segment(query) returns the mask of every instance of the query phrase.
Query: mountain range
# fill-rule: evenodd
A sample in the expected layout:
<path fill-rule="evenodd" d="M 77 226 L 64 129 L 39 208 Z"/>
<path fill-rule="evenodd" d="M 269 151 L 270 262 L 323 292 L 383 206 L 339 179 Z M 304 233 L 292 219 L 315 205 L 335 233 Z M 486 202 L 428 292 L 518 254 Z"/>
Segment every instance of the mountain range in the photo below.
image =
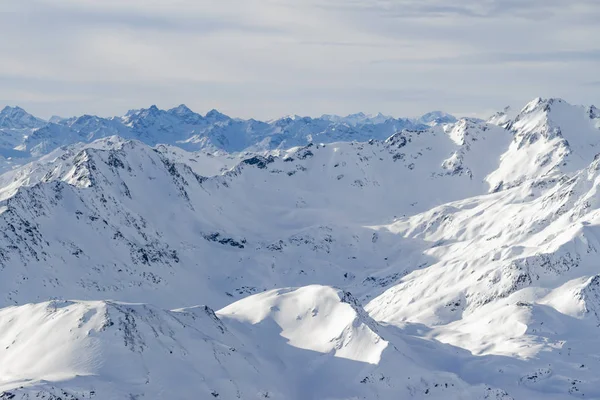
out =
<path fill-rule="evenodd" d="M 337 399 L 599 399 L 600 321 L 600 202 L 597 191 L 600 180 L 600 110 L 592 106 L 574 106 L 561 99 L 534 99 L 519 110 L 504 109 L 486 121 L 433 112 L 418 119 L 396 119 L 378 115 L 291 117 L 268 122 L 233 119 L 213 110 L 202 117 L 183 106 L 165 111 L 152 107 L 110 119 L 91 116 L 44 121 L 15 106 L 0 112 L 1 161 L 0 200 L 0 399 Z"/>
<path fill-rule="evenodd" d="M 231 118 L 213 109 L 203 116 L 182 105 L 168 110 L 162 110 L 153 105 L 147 109 L 131 110 L 121 117 L 104 118 L 90 115 L 69 118 L 53 117 L 48 121 L 35 117 L 19 107 L 6 107 L 0 111 L 0 133 L 2 137 L 0 144 L 0 156 L 5 158 L 30 160 L 48 153 L 59 147 L 80 142 L 89 143 L 98 139 L 115 135 L 125 138 L 139 140 L 149 145 L 170 144 L 188 151 L 203 150 L 233 152 L 281 149 L 316 142 L 330 143 L 336 141 L 365 141 L 371 139 L 384 139 L 396 132 L 406 129 L 422 129 L 434 124 L 456 122 L 455 117 L 439 111 L 428 113 L 419 118 L 395 118 L 378 114 L 374 116 L 359 113 L 346 116 L 324 115 L 318 118 L 291 116 L 267 122 Z"/>

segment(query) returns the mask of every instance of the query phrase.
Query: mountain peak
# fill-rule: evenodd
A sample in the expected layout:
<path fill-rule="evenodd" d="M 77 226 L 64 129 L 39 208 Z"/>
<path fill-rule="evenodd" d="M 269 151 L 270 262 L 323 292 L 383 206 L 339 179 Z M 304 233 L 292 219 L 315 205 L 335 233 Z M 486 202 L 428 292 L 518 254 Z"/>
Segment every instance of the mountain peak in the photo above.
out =
<path fill-rule="evenodd" d="M 180 105 L 167 111 L 168 114 L 175 116 L 185 123 L 187 124 L 196 125 L 201 123 L 205 119 L 201 115 L 196 113 L 189 108 L 184 104 L 180 104 Z"/>
<path fill-rule="evenodd" d="M 34 128 L 38 128 L 45 124 L 45 121 L 42 120 L 33 116 L 20 107 L 16 106 L 15 107 L 7 106 L 0 111 L 0 127 L 12 129 Z"/>
<path fill-rule="evenodd" d="M 205 118 L 211 120 L 222 121 L 230 119 L 228 116 L 222 113 L 215 109 L 211 109 L 206 115 Z"/>
<path fill-rule="evenodd" d="M 0 112 L 0 114 L 4 115 L 5 114 L 13 113 L 18 112 L 25 112 L 25 110 L 18 106 L 10 106 L 6 105 Z"/>
<path fill-rule="evenodd" d="M 193 111 L 184 104 L 180 104 L 180 105 L 176 107 L 169 110 L 167 111 L 171 113 L 180 115 L 189 114 L 193 113 Z"/>
<path fill-rule="evenodd" d="M 550 98 L 546 99 L 538 97 L 526 104 L 526 106 L 521 110 L 521 114 L 525 114 L 530 113 L 534 111 L 543 107 L 543 111 L 550 111 L 550 107 L 554 104 L 566 104 L 566 101 L 560 98 Z"/>
<path fill-rule="evenodd" d="M 138 117 L 145 118 L 152 117 L 156 117 L 164 111 L 160 109 L 155 105 L 151 105 L 150 108 L 137 110 L 133 115 L 137 115 Z"/>
<path fill-rule="evenodd" d="M 131 109 L 125 114 L 125 118 L 144 117 L 146 117 L 152 115 L 157 115 L 159 114 L 161 110 L 155 105 L 151 105 L 150 107 L 146 108 L 135 109 Z"/>
<path fill-rule="evenodd" d="M 600 135 L 592 115 L 594 111 L 590 108 L 570 104 L 559 98 L 544 99 L 539 97 L 529 102 L 514 118 L 508 116 L 506 110 L 495 115 L 488 122 L 507 128 L 512 132 L 514 145 L 503 155 L 499 168 L 488 181 L 501 182 L 504 188 L 520 185 L 523 181 L 530 181 L 538 179 L 553 179 L 564 174 L 569 174 L 588 166 L 597 156 L 600 143 Z"/>
<path fill-rule="evenodd" d="M 346 118 L 365 118 L 366 116 L 366 114 L 362 112 L 357 112 L 359 113 L 353 113 L 346 116 Z"/>
<path fill-rule="evenodd" d="M 532 110 L 539 106 L 540 104 L 544 102 L 544 99 L 540 97 L 536 97 L 525 105 L 525 107 L 520 111 L 522 112 L 526 112 L 530 110 Z"/>
<path fill-rule="evenodd" d="M 437 111 L 432 111 L 425 114 L 419 117 L 417 121 L 426 125 L 432 125 L 448 123 L 453 123 L 457 122 L 457 118 L 452 115 L 445 112 L 436 110 Z"/>

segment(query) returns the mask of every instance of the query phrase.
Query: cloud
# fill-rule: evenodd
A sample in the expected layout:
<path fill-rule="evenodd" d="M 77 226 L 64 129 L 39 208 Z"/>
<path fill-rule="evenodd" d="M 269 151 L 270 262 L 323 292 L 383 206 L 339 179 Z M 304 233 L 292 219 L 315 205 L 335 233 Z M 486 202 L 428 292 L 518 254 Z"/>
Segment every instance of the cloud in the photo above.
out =
<path fill-rule="evenodd" d="M 320 5 L 325 8 L 349 11 L 370 12 L 380 13 L 390 18 L 405 18 L 405 19 L 438 17 L 443 18 L 453 17 L 478 18 L 498 18 L 515 17 L 540 20 L 573 13 L 588 13 L 592 11 L 598 12 L 600 7 L 595 0 L 579 0 L 568 2 L 561 0 L 463 0 L 459 2 L 446 0 L 399 0 L 347 1 L 326 1 Z"/>
<path fill-rule="evenodd" d="M 543 65 L 549 63 L 563 63 L 567 64 L 575 62 L 583 62 L 596 64 L 600 62 L 600 49 L 590 49 L 588 50 L 572 50 L 520 53 L 506 53 L 502 52 L 492 53 L 479 53 L 459 55 L 451 57 L 429 57 L 409 59 L 404 58 L 375 60 L 371 62 L 375 64 L 398 63 L 407 63 L 437 65 L 435 64 L 446 65 L 497 65 L 516 64 Z"/>
<path fill-rule="evenodd" d="M 35 6 L 24 4 L 12 13 L 21 12 L 26 14 L 28 23 L 54 27 L 54 29 L 81 29 L 86 27 L 95 28 L 124 28 L 132 30 L 149 31 L 178 32 L 184 34 L 209 34 L 227 31 L 279 34 L 283 32 L 283 28 L 268 26 L 245 19 L 239 15 L 223 13 L 211 13 L 209 8 L 192 13 L 187 13 L 175 6 L 161 11 L 149 10 L 140 3 L 140 7 L 86 7 L 83 2 L 67 3 L 63 1 L 49 2 L 33 0 L 28 4 L 35 4 Z"/>
<path fill-rule="evenodd" d="M 98 1 L 62 0 L 9 1 L 0 14 L 3 39 L 0 43 L 0 82 L 3 88 L 0 102 L 28 106 L 41 115 L 86 113 L 121 114 L 127 109 L 156 103 L 165 107 L 185 103 L 202 112 L 215 107 L 237 116 L 271 118 L 286 114 L 348 113 L 360 111 L 413 116 L 434 109 L 470 111 L 476 113 L 510 104 L 520 105 L 537 96 L 560 96 L 577 103 L 598 103 L 597 85 L 587 82 L 596 81 L 600 51 L 592 38 L 600 36 L 600 3 L 595 0 L 361 0 L 225 0 L 213 2 L 190 0 L 108 0 Z"/>

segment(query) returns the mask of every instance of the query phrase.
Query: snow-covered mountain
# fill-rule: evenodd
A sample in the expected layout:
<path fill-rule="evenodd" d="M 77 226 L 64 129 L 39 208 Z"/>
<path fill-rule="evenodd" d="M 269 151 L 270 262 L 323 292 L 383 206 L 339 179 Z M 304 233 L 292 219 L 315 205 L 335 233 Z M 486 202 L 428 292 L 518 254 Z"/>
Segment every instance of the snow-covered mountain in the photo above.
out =
<path fill-rule="evenodd" d="M 5 347 L 0 372 L 0 389 L 5 399 L 169 398 L 278 399 L 315 399 L 368 398 L 391 399 L 427 396 L 436 399 L 484 398 L 509 399 L 503 391 L 481 384 L 469 384 L 450 371 L 435 371 L 427 359 L 421 358 L 401 336 L 393 334 L 386 340 L 379 335 L 387 330 L 368 317 L 349 293 L 317 285 L 296 289 L 274 290 L 239 301 L 217 312 L 203 306 L 167 311 L 144 304 L 133 304 L 105 301 L 72 302 L 56 301 L 14 307 L 0 311 L 0 341 Z M 44 346 L 30 346 L 31 343 L 44 343 Z M 28 360 L 37 360 L 33 367 Z M 32 383 L 31 376 L 40 378 Z"/>
<path fill-rule="evenodd" d="M 434 111 L 425 114 L 417 119 L 418 122 L 427 125 L 437 125 L 442 124 L 453 123 L 457 122 L 457 118 L 447 113 L 440 111 Z"/>
<path fill-rule="evenodd" d="M 215 111 L 201 117 L 183 106 L 167 111 L 154 108 L 129 112 L 124 118 L 82 117 L 39 124 L 21 115 L 31 148 L 43 148 L 33 161 L 0 174 L 0 394 L 0 399 L 175 398 L 372 399 L 420 398 L 529 399 L 600 398 L 598 377 L 600 301 L 597 261 L 600 245 L 599 160 L 600 114 L 595 107 L 573 106 L 560 99 L 535 99 L 518 112 L 502 111 L 486 122 L 474 119 L 430 122 L 448 116 L 438 112 L 422 120 L 418 129 L 395 130 L 391 119 L 361 115 L 308 119 L 293 117 L 267 123 L 231 119 Z M 265 129 L 289 129 L 277 145 L 261 133 Z M 342 133 L 326 130 L 333 126 L 348 128 Z M 185 144 L 195 135 L 202 145 Z M 245 151 L 228 153 L 228 145 Z M 394 130 L 382 138 L 384 127 Z"/>
<path fill-rule="evenodd" d="M 597 131 L 600 126 L 600 117 L 595 107 L 587 107 L 573 106 L 560 99 L 551 99 L 545 100 L 538 98 L 528 104 L 514 119 L 492 118 L 491 122 L 497 122 L 506 127 L 514 133 L 514 139 L 509 149 L 503 156 L 498 172 L 489 177 L 495 188 L 515 186 L 528 179 L 553 179 L 566 173 L 572 173 L 586 167 L 600 151 L 600 138 Z"/>
<path fill-rule="evenodd" d="M 147 109 L 131 110 L 122 117 L 103 118 L 90 115 L 68 118 L 53 117 L 47 122 L 31 115 L 19 107 L 6 107 L 0 113 L 0 156 L 4 157 L 3 169 L 18 164 L 29 162 L 62 146 L 83 142 L 88 143 L 101 138 L 117 135 L 124 138 L 139 140 L 149 145 L 168 144 L 190 151 L 206 150 L 210 152 L 220 151 L 233 152 L 285 149 L 310 143 L 329 143 L 337 141 L 366 141 L 370 139 L 384 139 L 403 129 L 420 129 L 457 120 L 452 116 L 438 111 L 414 119 L 389 117 L 381 114 L 370 116 L 361 113 L 344 116 L 324 115 L 319 118 L 292 116 L 267 122 L 231 118 L 213 109 L 204 115 L 197 114 L 183 104 L 168 110 L 162 110 L 153 105 Z"/>

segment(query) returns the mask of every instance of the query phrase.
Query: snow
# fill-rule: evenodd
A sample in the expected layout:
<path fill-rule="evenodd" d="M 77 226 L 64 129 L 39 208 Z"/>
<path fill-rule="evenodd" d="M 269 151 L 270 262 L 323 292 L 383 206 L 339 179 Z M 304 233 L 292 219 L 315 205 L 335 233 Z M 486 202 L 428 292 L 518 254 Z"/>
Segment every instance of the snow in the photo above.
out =
<path fill-rule="evenodd" d="M 200 116 L 183 105 L 167 111 L 152 107 L 112 119 L 85 116 L 42 123 L 18 110 L 5 109 L 4 114 L 28 126 L 4 122 L 3 128 L 27 155 L 3 163 L 0 178 L 0 394 L 0 398 L 33 399 L 189 398 L 192 393 L 198 398 L 347 399 L 543 399 L 600 398 L 598 375 L 600 308 L 600 279 L 597 266 L 600 239 L 599 112 L 593 107 L 574 106 L 561 99 L 536 99 L 516 113 L 506 109 L 486 122 L 473 119 L 438 121 L 449 116 L 435 112 L 420 122 L 437 121 L 413 130 L 415 121 L 364 115 L 285 118 L 267 123 L 232 119 L 215 111 Z"/>
<path fill-rule="evenodd" d="M 560 99 L 545 99 L 537 98 L 526 105 L 510 124 L 510 128 L 515 134 L 515 139 L 508 150 L 502 157 L 502 161 L 498 169 L 487 179 L 493 187 L 509 187 L 522 182 L 530 177 L 540 178 L 545 177 L 552 177 L 557 173 L 567 173 L 576 171 L 586 167 L 600 150 L 600 135 L 596 125 L 596 120 L 590 116 L 584 107 L 571 105 Z"/>
<path fill-rule="evenodd" d="M 394 336 L 395 346 L 391 347 L 372 329 L 379 329 L 356 305 L 346 303 L 353 298 L 332 288 L 314 285 L 304 288 L 291 288 L 249 297 L 216 313 L 203 306 L 168 311 L 144 304 L 130 304 L 108 301 L 56 301 L 6 308 L 0 311 L 0 342 L 5 348 L 0 357 L 0 388 L 9 398 L 52 398 L 59 395 L 65 398 L 129 398 L 133 397 L 170 398 L 187 398 L 191 392 L 201 398 L 336 399 L 362 397 L 388 399 L 428 395 L 432 398 L 484 398 L 491 393 L 503 393 L 481 385 L 468 385 L 451 372 L 433 372 L 426 369 L 427 362 L 405 354 L 410 349 L 400 336 Z M 253 308 L 261 315 L 258 319 L 253 315 Z"/>
<path fill-rule="evenodd" d="M 228 306 L 218 312 L 219 317 L 257 324 L 268 318 L 272 319 L 281 330 L 280 335 L 287 339 L 289 345 L 300 348 L 325 353 L 331 352 L 334 356 L 372 364 L 378 364 L 382 353 L 388 343 L 376 335 L 367 324 L 357 319 L 357 314 L 350 304 L 342 302 L 343 294 L 331 288 L 312 285 L 292 291 L 288 289 L 278 289 L 249 297 Z"/>

